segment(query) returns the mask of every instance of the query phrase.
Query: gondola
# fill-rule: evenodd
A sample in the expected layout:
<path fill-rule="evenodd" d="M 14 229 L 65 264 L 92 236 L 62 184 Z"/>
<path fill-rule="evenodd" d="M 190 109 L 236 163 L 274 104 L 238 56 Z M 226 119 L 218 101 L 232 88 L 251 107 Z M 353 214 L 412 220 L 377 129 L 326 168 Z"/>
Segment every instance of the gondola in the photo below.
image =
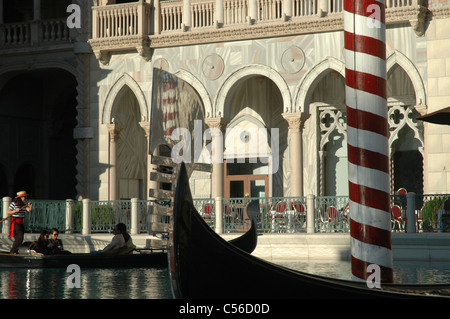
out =
<path fill-rule="evenodd" d="M 166 249 L 161 248 L 143 249 L 136 249 L 133 253 L 121 255 L 109 255 L 99 254 L 81 253 L 54 255 L 42 255 L 30 254 L 28 245 L 24 244 L 19 250 L 19 254 L 10 254 L 7 252 L 0 252 L 0 268 L 65 268 L 71 264 L 76 264 L 82 268 L 111 268 L 134 267 L 168 267 L 168 259 Z M 250 253 L 256 248 L 257 238 L 256 226 L 253 221 L 251 229 L 241 236 L 228 242 L 233 245 L 249 253 Z"/>
<path fill-rule="evenodd" d="M 214 232 L 202 219 L 193 205 L 186 172 L 183 164 L 180 165 L 175 193 L 173 218 L 169 236 L 168 252 L 169 256 L 169 267 L 173 294 L 175 298 L 212 298 L 216 299 L 227 298 L 239 299 L 244 298 L 270 299 L 309 298 L 331 298 L 335 299 L 344 298 L 406 298 L 441 297 L 440 293 L 450 292 L 448 285 L 433 285 L 429 287 L 414 285 L 392 285 L 382 284 L 381 288 L 368 288 L 366 283 L 328 278 L 296 271 L 265 261 L 229 244 Z"/>
<path fill-rule="evenodd" d="M 111 268 L 134 267 L 167 267 L 167 251 L 160 249 L 156 250 L 139 250 L 129 254 L 117 255 L 79 253 L 55 255 L 34 255 L 23 253 L 16 254 L 0 253 L 0 268 L 65 268 L 71 264 L 76 264 L 81 268 Z"/>
<path fill-rule="evenodd" d="M 247 214 L 251 221 L 251 226 L 249 230 L 241 236 L 229 241 L 228 242 L 234 246 L 239 248 L 249 254 L 253 252 L 257 245 L 257 230 L 256 219 L 259 212 L 259 201 L 251 201 L 247 206 Z"/>

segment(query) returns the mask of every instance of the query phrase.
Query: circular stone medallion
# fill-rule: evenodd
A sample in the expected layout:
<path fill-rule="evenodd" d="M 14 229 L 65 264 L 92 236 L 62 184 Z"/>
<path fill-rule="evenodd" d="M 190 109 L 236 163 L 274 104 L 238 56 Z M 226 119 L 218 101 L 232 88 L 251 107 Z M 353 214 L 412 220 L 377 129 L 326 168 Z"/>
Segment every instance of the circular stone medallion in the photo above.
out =
<path fill-rule="evenodd" d="M 208 56 L 203 60 L 202 69 L 202 71 L 206 78 L 211 79 L 209 80 L 214 80 L 221 76 L 224 70 L 224 63 L 222 58 L 217 54 L 212 54 Z"/>
<path fill-rule="evenodd" d="M 167 60 L 163 58 L 158 58 L 160 59 L 155 60 L 152 67 L 160 69 L 167 72 L 169 71 L 169 64 Z"/>
<path fill-rule="evenodd" d="M 305 58 L 304 53 L 300 48 L 295 46 L 291 46 L 291 47 L 285 50 L 282 55 L 281 60 L 282 66 L 286 72 L 291 73 L 296 73 L 300 71 L 303 67 L 305 62 Z"/>

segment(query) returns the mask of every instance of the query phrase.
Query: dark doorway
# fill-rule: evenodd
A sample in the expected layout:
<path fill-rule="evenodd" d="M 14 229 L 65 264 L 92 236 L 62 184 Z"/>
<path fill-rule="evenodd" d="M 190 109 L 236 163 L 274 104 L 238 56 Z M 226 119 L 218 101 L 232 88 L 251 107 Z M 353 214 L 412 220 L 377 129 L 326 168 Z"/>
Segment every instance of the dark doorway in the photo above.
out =
<path fill-rule="evenodd" d="M 0 136 L 0 147 L 7 151 L 0 153 L 0 159 L 9 175 L 14 177 L 7 186 L 9 193 L 2 195 L 13 196 L 17 191 L 26 190 L 35 199 L 72 199 L 76 197 L 76 142 L 73 137 L 73 130 L 76 125 L 77 85 L 75 77 L 67 71 L 61 69 L 51 68 L 5 74 L 0 80 Z"/>
<path fill-rule="evenodd" d="M 423 158 L 421 153 L 417 150 L 408 150 L 404 151 L 396 151 L 394 154 L 394 170 L 393 174 L 394 178 L 394 192 L 401 188 L 407 189 L 407 192 L 413 192 L 417 194 L 423 194 Z"/>

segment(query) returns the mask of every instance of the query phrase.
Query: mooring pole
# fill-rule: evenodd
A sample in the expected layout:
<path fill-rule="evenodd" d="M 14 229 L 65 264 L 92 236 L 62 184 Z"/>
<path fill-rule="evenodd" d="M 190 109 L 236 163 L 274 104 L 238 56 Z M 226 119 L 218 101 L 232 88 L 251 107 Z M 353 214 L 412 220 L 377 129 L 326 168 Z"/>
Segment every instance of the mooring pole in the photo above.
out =
<path fill-rule="evenodd" d="M 349 172 L 349 191 L 350 201 L 349 205 L 350 217 L 352 273 L 355 280 L 366 280 L 373 273 L 367 270 L 369 265 L 374 264 L 379 266 L 381 284 L 393 281 L 390 211 L 389 163 L 386 83 L 385 0 L 344 0 L 344 24 L 346 76 L 347 131 Z"/>

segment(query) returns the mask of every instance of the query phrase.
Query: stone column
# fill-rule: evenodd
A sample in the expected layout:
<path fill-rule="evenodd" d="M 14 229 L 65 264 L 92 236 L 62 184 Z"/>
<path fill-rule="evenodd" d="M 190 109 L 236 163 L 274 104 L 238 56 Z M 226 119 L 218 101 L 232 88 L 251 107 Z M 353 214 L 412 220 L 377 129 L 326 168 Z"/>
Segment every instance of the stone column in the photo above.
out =
<path fill-rule="evenodd" d="M 205 121 L 208 126 L 211 130 L 212 142 L 213 147 L 212 150 L 212 182 L 211 188 L 212 194 L 211 198 L 222 197 L 224 196 L 224 164 L 223 159 L 224 143 L 223 132 L 227 125 L 228 121 L 223 118 L 206 118 Z"/>
<path fill-rule="evenodd" d="M 5 218 L 9 217 L 8 210 L 10 204 L 12 200 L 12 198 L 8 197 L 3 197 L 2 200 L 3 205 L 2 206 L 2 217 Z M 7 234 L 9 233 L 10 223 L 10 219 L 6 219 L 0 226 L 4 226 L 3 227 L 1 230 L 2 233 Z"/>
<path fill-rule="evenodd" d="M 257 0 L 249 0 L 248 3 L 249 9 L 248 7 L 249 16 L 248 14 L 249 23 L 252 24 L 256 23 L 258 18 L 258 4 Z"/>
<path fill-rule="evenodd" d="M 110 140 L 109 167 L 109 178 L 110 176 L 109 187 L 110 190 L 109 195 L 109 200 L 118 200 L 118 190 L 117 167 L 117 144 L 119 137 L 119 135 L 123 127 L 116 124 L 107 124 L 109 135 Z"/>
<path fill-rule="evenodd" d="M 216 0 L 215 17 L 215 21 L 214 21 L 216 28 L 222 27 L 224 23 L 224 0 Z"/>
<path fill-rule="evenodd" d="M 329 10 L 328 5 L 328 1 L 326 0 L 319 0 L 318 3 L 319 15 L 320 17 L 324 17 L 328 14 Z M 334 8 L 335 10 L 337 9 L 335 8 Z"/>
<path fill-rule="evenodd" d="M 150 180 L 150 176 L 151 172 L 156 172 L 157 168 L 157 165 L 152 164 L 151 161 L 151 156 L 152 155 L 148 154 L 149 150 L 150 136 L 150 122 L 144 121 L 140 122 L 139 121 L 140 126 L 144 129 L 146 137 L 147 137 L 147 179 L 145 184 L 147 189 L 146 194 L 147 200 L 152 199 L 149 197 L 149 193 L 148 189 L 155 189 L 158 187 L 158 183 Z"/>
<path fill-rule="evenodd" d="M 4 24 L 4 15 L 3 4 L 3 0 L 0 0 L 0 25 Z"/>
<path fill-rule="evenodd" d="M 35 45 L 39 43 L 40 39 L 39 32 L 39 26 L 41 18 L 41 1 L 39 0 L 33 0 L 33 20 L 30 24 L 30 38 L 31 42 L 35 44 Z"/>
<path fill-rule="evenodd" d="M 131 235 L 135 235 L 139 234 L 139 217 L 138 213 L 139 209 L 139 199 L 137 198 L 131 198 L 131 226 L 130 233 Z"/>
<path fill-rule="evenodd" d="M 90 199 L 86 198 L 82 200 L 83 209 L 82 212 L 82 235 L 89 235 L 91 232 L 91 220 L 90 203 Z"/>
<path fill-rule="evenodd" d="M 293 15 L 293 9 L 292 11 L 293 5 L 293 1 L 291 0 L 287 0 L 283 1 L 283 12 L 285 16 L 285 20 L 291 19 Z"/>
<path fill-rule="evenodd" d="M 191 29 L 192 27 L 192 20 L 191 5 L 191 1 L 189 0 L 183 0 L 183 31 L 187 31 Z"/>
<path fill-rule="evenodd" d="M 66 212 L 65 234 L 69 234 L 73 233 L 73 209 L 74 201 L 71 199 L 66 199 L 66 206 L 65 204 Z"/>
<path fill-rule="evenodd" d="M 297 112 L 298 113 L 283 113 L 282 115 L 289 124 L 289 142 L 288 140 L 290 159 L 290 188 L 291 192 L 290 196 L 303 196 L 303 175 L 302 173 L 303 169 L 302 150 L 302 135 L 301 131 L 302 127 L 301 113 Z"/>
<path fill-rule="evenodd" d="M 41 0 L 33 0 L 33 19 L 37 21 L 40 20 L 41 20 Z"/>
<path fill-rule="evenodd" d="M 406 222 L 406 232 L 411 233 L 415 233 L 416 231 L 416 224 L 415 205 L 415 201 L 416 197 L 414 192 L 408 192 L 406 195 L 407 201 Z"/>

